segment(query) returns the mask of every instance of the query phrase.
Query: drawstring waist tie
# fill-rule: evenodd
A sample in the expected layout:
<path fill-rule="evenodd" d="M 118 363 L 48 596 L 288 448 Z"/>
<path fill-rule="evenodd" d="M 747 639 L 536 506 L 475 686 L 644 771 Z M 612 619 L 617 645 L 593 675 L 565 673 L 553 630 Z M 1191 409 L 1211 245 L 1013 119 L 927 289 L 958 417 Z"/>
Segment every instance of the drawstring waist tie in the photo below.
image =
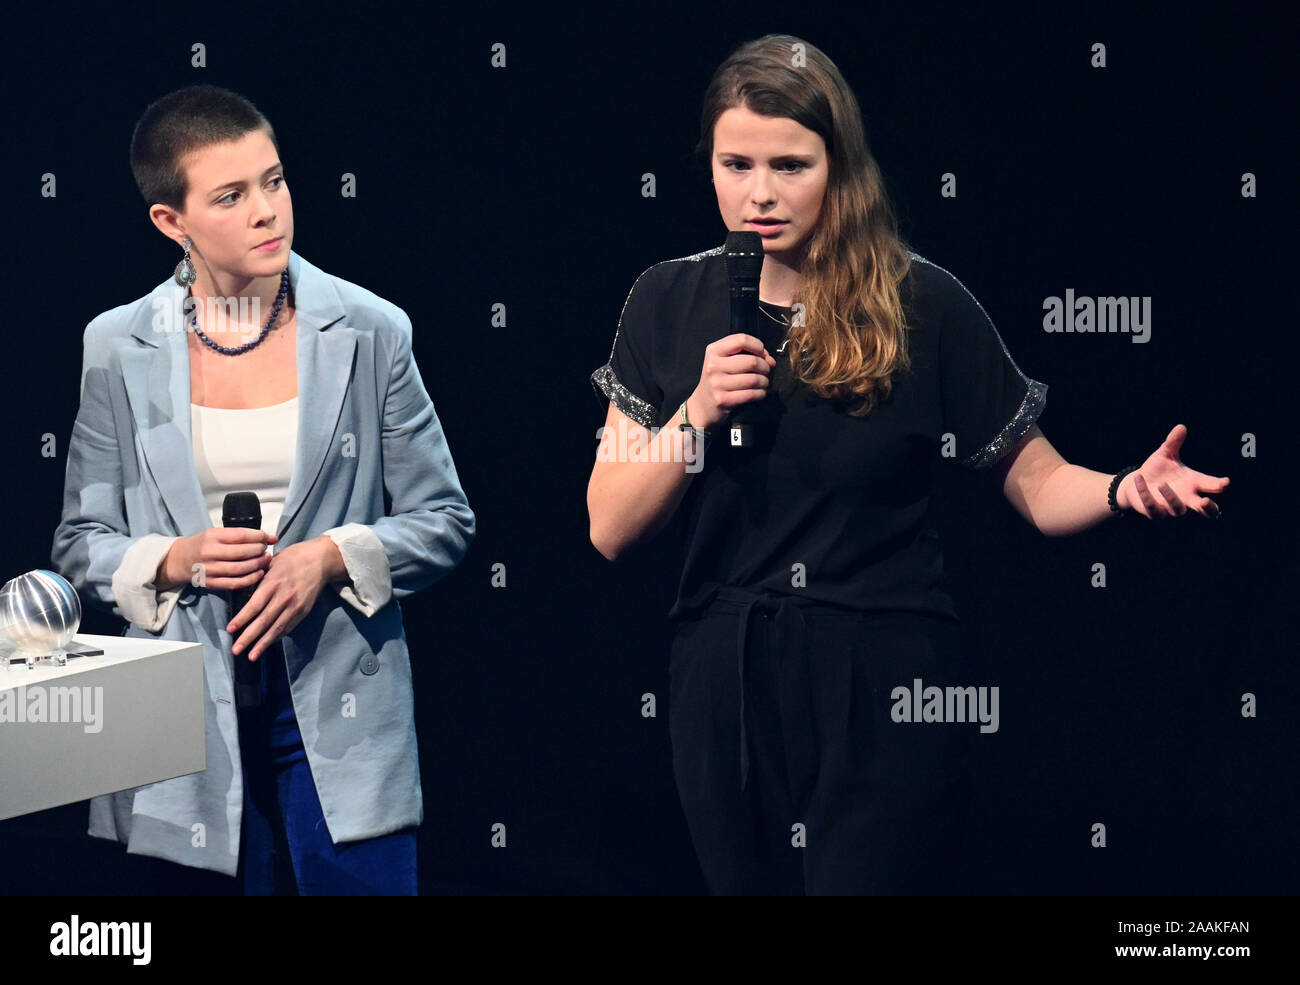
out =
<path fill-rule="evenodd" d="M 809 665 L 807 621 L 803 609 L 816 608 L 818 616 L 830 615 L 863 621 L 863 613 L 799 596 L 755 592 L 730 586 L 716 588 L 706 611 L 732 611 L 737 613 L 737 664 L 740 687 L 739 745 L 740 749 L 740 790 L 747 788 L 750 763 L 746 721 L 746 654 L 752 619 L 756 611 L 765 619 L 770 616 L 769 649 L 780 656 L 774 666 L 778 715 L 781 723 L 788 785 L 792 806 L 805 804 L 815 782 L 818 768 L 818 753 L 813 711 L 813 696 Z"/>

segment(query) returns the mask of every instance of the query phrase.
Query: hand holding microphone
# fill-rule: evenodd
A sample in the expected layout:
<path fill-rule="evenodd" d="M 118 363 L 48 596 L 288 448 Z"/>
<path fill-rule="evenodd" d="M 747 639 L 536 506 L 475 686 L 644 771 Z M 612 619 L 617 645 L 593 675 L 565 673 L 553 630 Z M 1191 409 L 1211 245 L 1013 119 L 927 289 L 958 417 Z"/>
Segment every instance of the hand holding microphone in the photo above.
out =
<path fill-rule="evenodd" d="M 154 584 L 164 590 L 186 584 L 197 569 L 201 574 L 204 589 L 230 592 L 229 613 L 232 619 L 237 616 L 252 597 L 274 559 L 266 550 L 267 545 L 278 542 L 278 536 L 261 531 L 260 505 L 254 492 L 228 493 L 223 504 L 223 526 L 206 529 L 199 534 L 176 539 L 160 565 L 160 576 Z M 263 674 L 262 665 L 250 660 L 249 649 L 234 654 L 233 664 L 238 707 L 261 705 Z"/>
<path fill-rule="evenodd" d="M 229 591 L 255 586 L 260 581 L 271 561 L 271 555 L 265 552 L 265 547 L 278 541 L 277 536 L 255 529 L 232 527 L 208 528 L 195 536 L 179 538 L 172 546 L 162 564 L 162 579 L 155 584 L 163 591 L 189 582 L 197 564 L 204 575 L 204 588 Z"/>
<path fill-rule="evenodd" d="M 266 545 L 279 543 L 279 536 L 262 531 L 260 504 L 253 492 L 228 493 L 223 506 L 223 526 L 175 541 L 160 566 L 155 586 L 163 591 L 187 583 L 195 565 L 201 565 L 205 588 L 229 593 L 227 632 L 234 638 L 232 646 L 238 700 L 258 704 L 252 689 L 260 689 L 261 670 L 260 657 L 281 638 L 291 632 L 312 610 L 324 588 L 332 582 L 348 583 L 346 564 L 340 550 L 329 536 L 323 535 L 285 547 L 273 555 L 265 552 Z"/>
<path fill-rule="evenodd" d="M 693 425 L 708 431 L 723 422 L 736 407 L 764 399 L 768 391 L 771 371 L 777 363 L 757 336 L 745 334 L 732 334 L 715 341 L 706 346 L 700 381 L 688 400 L 687 412 Z"/>

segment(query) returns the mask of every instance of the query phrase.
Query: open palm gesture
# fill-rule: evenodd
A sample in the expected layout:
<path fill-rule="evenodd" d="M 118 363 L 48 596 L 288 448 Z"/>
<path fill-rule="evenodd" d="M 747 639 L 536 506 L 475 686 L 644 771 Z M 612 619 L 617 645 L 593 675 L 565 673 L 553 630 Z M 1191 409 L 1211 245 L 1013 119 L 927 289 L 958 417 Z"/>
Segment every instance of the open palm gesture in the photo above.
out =
<path fill-rule="evenodd" d="M 1159 448 L 1136 470 L 1123 478 L 1115 496 L 1120 508 L 1131 509 L 1149 519 L 1163 519 L 1184 514 L 1191 510 L 1211 518 L 1218 518 L 1219 506 L 1205 494 L 1223 492 L 1229 485 L 1229 477 L 1215 477 L 1190 469 L 1179 460 L 1179 453 L 1188 430 L 1184 425 L 1178 424 L 1171 431 Z"/>

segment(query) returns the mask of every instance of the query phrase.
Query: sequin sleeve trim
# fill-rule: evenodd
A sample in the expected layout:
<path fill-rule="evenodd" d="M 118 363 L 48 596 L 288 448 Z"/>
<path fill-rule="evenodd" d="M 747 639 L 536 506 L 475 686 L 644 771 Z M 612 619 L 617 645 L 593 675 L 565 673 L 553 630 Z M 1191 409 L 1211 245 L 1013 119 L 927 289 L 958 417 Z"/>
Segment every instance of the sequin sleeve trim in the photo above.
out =
<path fill-rule="evenodd" d="M 1017 412 L 1012 419 L 999 433 L 996 437 L 972 455 L 960 461 L 961 465 L 974 470 L 984 470 L 996 463 L 1030 428 L 1040 415 L 1045 405 L 1047 385 L 1027 378 L 1028 391 Z"/>
<path fill-rule="evenodd" d="M 648 428 L 652 428 L 658 425 L 656 410 L 651 404 L 630 391 L 617 379 L 611 365 L 607 363 L 592 373 L 591 379 L 594 387 L 598 387 L 618 409 L 631 419 Z"/>
<path fill-rule="evenodd" d="M 619 317 L 619 327 L 616 331 L 608 363 L 593 372 L 591 379 L 594 388 L 602 392 L 621 412 L 644 427 L 653 428 L 659 426 L 658 409 L 651 403 L 634 393 L 621 383 L 613 371 L 612 364 L 627 307 L 632 295 L 630 290 Z M 718 246 L 691 255 L 660 262 L 643 272 L 642 277 L 651 270 L 668 263 L 695 262 L 724 253 L 725 246 Z"/>

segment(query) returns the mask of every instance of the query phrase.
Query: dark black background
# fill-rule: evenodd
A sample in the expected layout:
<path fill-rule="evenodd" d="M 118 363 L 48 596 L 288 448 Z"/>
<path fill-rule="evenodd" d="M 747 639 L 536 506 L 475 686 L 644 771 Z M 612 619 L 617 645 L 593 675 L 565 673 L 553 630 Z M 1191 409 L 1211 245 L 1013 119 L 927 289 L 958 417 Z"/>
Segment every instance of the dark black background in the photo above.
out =
<path fill-rule="evenodd" d="M 667 621 L 676 572 L 662 544 L 609 564 L 589 544 L 585 492 L 604 409 L 587 378 L 608 356 L 620 307 L 635 277 L 651 263 L 718 245 L 725 233 L 705 170 L 693 159 L 701 96 L 714 67 L 740 42 L 779 30 L 821 46 L 853 86 L 910 246 L 958 276 L 989 311 L 1020 368 L 1052 388 L 1040 426 L 1068 461 L 1107 472 L 1145 459 L 1180 421 L 1190 428 L 1183 459 L 1195 469 L 1232 478 L 1220 521 L 1119 519 L 1069 539 L 1042 538 L 1013 512 L 989 477 L 943 467 L 938 495 L 950 580 L 966 629 L 971 682 L 1001 686 L 1001 730 L 978 741 L 978 826 L 962 888 L 973 893 L 1271 893 L 1295 891 L 1295 646 L 1283 634 L 1295 585 L 1291 512 L 1293 306 L 1294 252 L 1283 245 L 1294 226 L 1294 39 L 1280 6 L 1225 5 L 1220 13 L 998 13 L 930 6 L 799 4 L 641 5 L 630 12 L 463 12 L 366 3 L 336 9 L 275 5 L 127 8 L 14 29 L 6 43 L 7 318 L 3 578 L 48 565 L 78 389 L 81 331 L 96 313 L 140 297 L 168 275 L 180 255 L 151 225 L 128 170 L 128 137 L 143 107 L 166 91 L 205 80 L 247 95 L 274 124 L 293 193 L 297 252 L 325 270 L 371 289 L 411 314 L 418 363 L 447 435 L 480 532 L 460 569 L 402 607 L 414 670 L 426 816 L 420 837 L 423 892 L 696 893 L 704 890 L 674 791 L 667 733 Z M 0 822 L 0 889 L 14 893 L 147 893 L 177 889 L 173 870 L 87 836 L 85 803 Z M 1153 338 L 1045 334 L 1041 302 L 1070 288 L 1080 295 L 1152 296 Z M 121 623 L 90 610 L 83 631 L 116 634 Z M 958 198 L 939 197 L 942 173 L 957 174 Z M 492 823 L 507 824 L 508 848 L 489 847 Z M 357 175 L 358 198 L 339 197 L 342 173 Z M 642 693 L 659 696 L 658 718 L 640 716 Z M 1089 847 L 1093 823 L 1106 824 L 1109 848 Z M 1095 562 L 1106 564 L 1109 588 L 1088 587 Z M 1259 718 L 1240 716 L 1245 691 L 1258 695 Z M 189 67 L 194 42 L 207 45 L 207 69 Z M 507 68 L 489 66 L 492 43 L 507 45 Z M 1239 194 L 1245 171 L 1258 175 L 1258 198 Z M 1093 43 L 1106 44 L 1108 67 L 1089 67 Z M 493 303 L 508 305 L 508 327 L 490 326 Z M 1257 435 L 1258 458 L 1241 457 L 1242 434 Z M 43 173 L 57 175 L 57 198 L 40 197 Z M 657 175 L 657 198 L 641 197 L 642 173 Z M 212 875 L 208 892 L 234 892 L 234 880 Z M 493 564 L 506 565 L 508 587 L 490 586 Z M 59 456 L 40 456 L 45 433 L 57 436 Z"/>

